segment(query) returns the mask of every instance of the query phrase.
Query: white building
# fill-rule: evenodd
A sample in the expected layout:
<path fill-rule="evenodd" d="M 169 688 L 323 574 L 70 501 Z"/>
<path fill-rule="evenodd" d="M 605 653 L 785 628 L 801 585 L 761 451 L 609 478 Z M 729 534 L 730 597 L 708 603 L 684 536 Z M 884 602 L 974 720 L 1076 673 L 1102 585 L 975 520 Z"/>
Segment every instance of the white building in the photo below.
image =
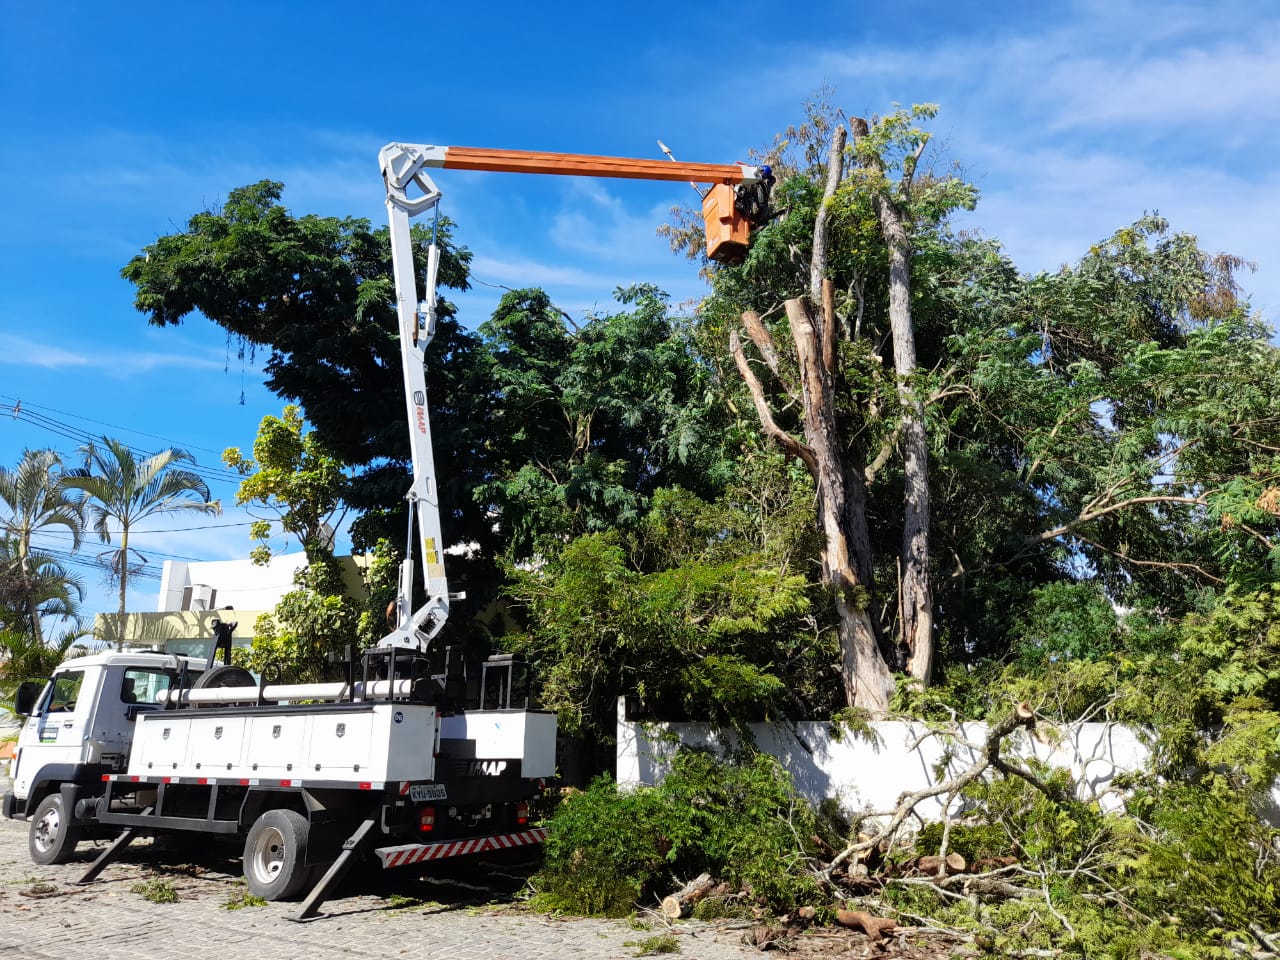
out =
<path fill-rule="evenodd" d="M 168 560 L 164 562 L 156 612 L 206 611 L 231 607 L 237 610 L 269 611 L 293 588 L 295 575 L 306 566 L 305 554 L 299 553 L 274 555 L 266 565 L 258 565 L 246 560 L 195 562 Z"/>
<path fill-rule="evenodd" d="M 205 657 L 212 648 L 214 618 L 237 623 L 234 639 L 236 647 L 252 644 L 255 623 L 262 614 L 272 612 L 283 596 L 295 588 L 295 575 L 307 565 L 304 553 L 274 555 L 266 565 L 254 564 L 250 559 L 221 561 L 165 561 L 154 613 L 126 613 L 122 624 L 117 614 L 97 614 L 93 630 L 99 639 L 111 643 L 121 636 L 126 647 L 162 648 L 169 652 Z M 339 562 L 349 596 L 360 596 L 365 588 L 362 576 L 363 557 L 340 557 Z"/>

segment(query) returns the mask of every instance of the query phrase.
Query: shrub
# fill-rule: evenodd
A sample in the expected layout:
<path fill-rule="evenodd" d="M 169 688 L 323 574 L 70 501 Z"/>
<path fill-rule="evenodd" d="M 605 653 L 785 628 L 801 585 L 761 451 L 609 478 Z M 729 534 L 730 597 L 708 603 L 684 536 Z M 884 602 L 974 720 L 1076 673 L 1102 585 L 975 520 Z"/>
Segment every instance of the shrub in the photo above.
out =
<path fill-rule="evenodd" d="M 772 758 L 759 754 L 739 754 L 723 760 L 708 751 L 687 749 L 676 755 L 670 772 L 659 786 L 620 792 L 608 777 L 599 778 L 587 791 L 568 797 L 550 819 L 546 866 L 534 879 L 538 907 L 590 915 L 619 915 L 630 911 L 636 902 L 666 894 L 682 878 L 705 872 L 750 889 L 760 901 L 781 910 L 817 897 L 817 885 L 805 868 L 807 839 L 822 829 L 813 810 L 793 793 L 790 780 Z"/>

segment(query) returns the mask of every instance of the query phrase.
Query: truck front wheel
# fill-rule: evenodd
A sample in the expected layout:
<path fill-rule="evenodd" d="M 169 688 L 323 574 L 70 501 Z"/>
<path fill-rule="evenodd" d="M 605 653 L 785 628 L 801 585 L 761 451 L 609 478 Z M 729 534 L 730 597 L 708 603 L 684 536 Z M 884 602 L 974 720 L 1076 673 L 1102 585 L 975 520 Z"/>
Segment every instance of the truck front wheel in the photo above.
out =
<path fill-rule="evenodd" d="M 246 838 L 243 861 L 243 870 L 250 894 L 271 901 L 288 899 L 300 893 L 310 878 L 310 868 L 306 862 L 309 827 L 307 819 L 296 811 L 285 809 L 273 809 L 265 812 L 255 821 Z"/>
<path fill-rule="evenodd" d="M 36 808 L 31 820 L 29 835 L 29 850 L 32 861 L 38 864 L 45 865 L 65 863 L 73 857 L 80 834 L 80 828 L 72 823 L 59 794 L 51 794 L 43 799 Z"/>

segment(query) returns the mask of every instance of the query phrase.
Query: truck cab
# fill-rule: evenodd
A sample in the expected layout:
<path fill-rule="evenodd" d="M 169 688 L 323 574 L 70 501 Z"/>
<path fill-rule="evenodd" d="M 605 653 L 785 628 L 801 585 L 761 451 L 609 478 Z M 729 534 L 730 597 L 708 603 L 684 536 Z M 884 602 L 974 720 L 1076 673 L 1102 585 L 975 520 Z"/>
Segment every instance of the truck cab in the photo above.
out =
<path fill-rule="evenodd" d="M 91 791 L 105 774 L 118 773 L 127 768 L 136 718 L 140 713 L 164 709 L 157 701 L 172 687 L 191 683 L 205 667 L 205 661 L 156 652 L 104 652 L 65 661 L 40 690 L 38 683 L 22 684 L 16 698 L 15 711 L 26 717 L 10 767 L 12 791 L 4 796 L 3 812 L 6 817 L 22 819 L 30 816 L 48 795 L 61 797 L 60 817 L 74 821 L 76 802 Z"/>

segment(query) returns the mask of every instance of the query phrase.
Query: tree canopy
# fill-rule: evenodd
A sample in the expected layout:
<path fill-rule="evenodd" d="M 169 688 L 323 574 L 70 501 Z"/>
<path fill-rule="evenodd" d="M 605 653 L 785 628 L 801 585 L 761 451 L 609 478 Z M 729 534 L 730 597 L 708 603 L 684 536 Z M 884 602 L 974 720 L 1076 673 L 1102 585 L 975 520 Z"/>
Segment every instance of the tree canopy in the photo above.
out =
<path fill-rule="evenodd" d="M 489 319 L 465 329 L 447 302 L 427 366 L 435 438 L 451 578 L 469 592 L 458 619 L 474 615 L 506 591 L 508 614 L 483 617 L 491 642 L 537 651 L 571 713 L 586 689 L 598 701 L 577 718 L 608 717 L 610 696 L 628 692 L 675 648 L 717 650 L 803 694 L 784 708 L 793 713 L 825 710 L 836 701 L 830 669 L 849 616 L 863 623 L 861 662 L 879 671 L 881 710 L 901 668 L 928 647 L 933 668 L 916 667 L 918 683 L 1039 651 L 1084 658 L 1122 642 L 1098 606 L 1141 609 L 1172 621 L 1204 608 L 1229 587 L 1257 590 L 1274 580 L 1277 530 L 1277 353 L 1237 282 L 1245 261 L 1208 251 L 1155 215 L 1144 215 L 1054 273 L 1022 274 L 994 239 L 953 228 L 951 213 L 976 204 L 976 190 L 938 156 L 927 129 L 934 107 L 898 111 L 860 125 L 821 105 L 760 155 L 779 172 L 774 218 L 756 233 L 744 263 L 707 266 L 711 292 L 691 316 L 676 316 L 655 287 L 620 289 L 614 310 L 569 321 L 540 289 L 510 290 Z M 193 215 L 185 230 L 157 240 L 124 268 L 151 323 L 173 325 L 197 310 L 246 343 L 270 349 L 267 386 L 298 407 L 318 445 L 355 475 L 341 497 L 357 514 L 357 546 L 400 538 L 406 454 L 386 233 L 361 220 L 292 215 L 281 203 L 282 185 L 267 181 L 231 191 L 223 208 Z M 757 638 L 717 645 L 710 614 L 671 584 L 745 590 L 737 573 L 754 569 L 789 590 L 784 612 L 743 614 Z M 586 589 L 626 621 L 595 617 L 606 656 L 579 658 Z M 443 220 L 442 283 L 465 290 L 469 258 Z M 829 529 L 798 505 L 820 503 L 833 476 L 850 495 L 824 509 L 838 521 Z M 700 255 L 697 220 L 677 217 L 671 239 Z M 675 605 L 641 622 L 629 617 L 652 589 Z M 1069 626 L 1052 613 L 1086 600 L 1100 620 Z M 823 434 L 832 469 L 813 469 L 814 431 Z M 859 702 L 845 640 L 844 698 Z M 1057 622 L 1076 639 L 1026 637 Z M 590 683 L 607 658 L 611 681 Z M 590 565 L 615 572 L 594 583 Z"/>

